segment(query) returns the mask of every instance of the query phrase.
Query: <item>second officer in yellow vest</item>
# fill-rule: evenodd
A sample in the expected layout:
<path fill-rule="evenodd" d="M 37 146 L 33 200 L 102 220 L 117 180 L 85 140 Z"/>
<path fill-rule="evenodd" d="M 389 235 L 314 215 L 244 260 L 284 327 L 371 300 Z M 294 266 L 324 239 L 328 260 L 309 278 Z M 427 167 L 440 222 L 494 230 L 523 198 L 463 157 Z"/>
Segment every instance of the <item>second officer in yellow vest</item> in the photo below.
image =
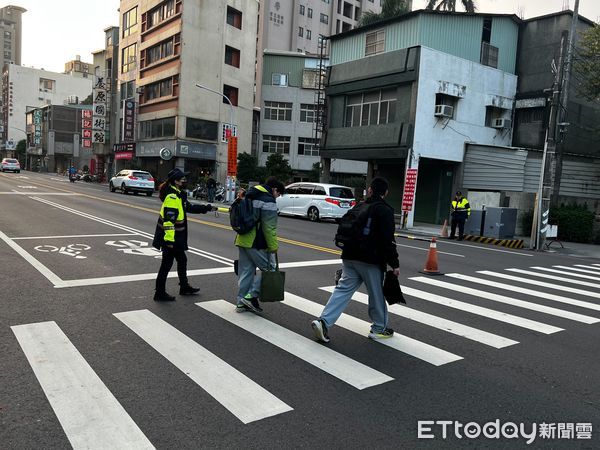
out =
<path fill-rule="evenodd" d="M 449 238 L 454 240 L 456 231 L 457 225 L 459 230 L 458 240 L 463 240 L 464 234 L 464 226 L 466 221 L 470 215 L 470 207 L 469 203 L 467 199 L 463 197 L 461 192 L 457 191 L 454 199 L 451 205 L 451 233 Z"/>

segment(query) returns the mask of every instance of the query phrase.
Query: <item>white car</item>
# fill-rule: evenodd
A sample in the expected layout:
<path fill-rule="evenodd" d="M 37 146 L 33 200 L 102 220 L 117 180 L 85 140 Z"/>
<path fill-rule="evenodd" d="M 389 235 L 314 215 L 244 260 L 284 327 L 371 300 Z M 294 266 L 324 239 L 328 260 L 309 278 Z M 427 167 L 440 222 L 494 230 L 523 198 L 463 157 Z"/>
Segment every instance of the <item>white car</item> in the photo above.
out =
<path fill-rule="evenodd" d="M 127 170 L 121 170 L 116 176 L 112 177 L 109 183 L 109 188 L 111 192 L 115 192 L 115 190 L 120 189 L 123 194 L 130 192 L 132 192 L 137 195 L 137 193 L 142 192 L 151 197 L 155 188 L 155 180 L 149 172 L 140 170 Z"/>
<path fill-rule="evenodd" d="M 20 164 L 18 160 L 17 159 L 9 158 L 3 158 L 0 164 L 1 170 L 3 172 L 10 171 L 18 173 L 20 173 Z"/>
<path fill-rule="evenodd" d="M 307 217 L 310 221 L 317 221 L 323 218 L 339 219 L 351 208 L 356 204 L 352 188 L 344 186 L 329 184 L 305 182 L 294 183 L 286 187 L 285 194 L 276 199 L 279 214 L 294 215 Z"/>

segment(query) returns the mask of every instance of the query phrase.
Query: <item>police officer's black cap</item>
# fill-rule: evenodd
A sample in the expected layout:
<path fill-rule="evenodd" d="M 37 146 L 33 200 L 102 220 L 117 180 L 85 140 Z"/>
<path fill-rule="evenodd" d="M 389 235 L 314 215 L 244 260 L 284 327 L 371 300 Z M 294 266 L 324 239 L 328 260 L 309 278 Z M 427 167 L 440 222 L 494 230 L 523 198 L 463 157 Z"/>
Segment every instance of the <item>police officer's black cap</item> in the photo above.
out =
<path fill-rule="evenodd" d="M 175 168 L 168 173 L 168 180 L 171 181 L 179 180 L 180 179 L 186 177 L 191 173 L 189 172 L 184 172 L 178 168 Z"/>
<path fill-rule="evenodd" d="M 458 195 L 462 195 L 462 192 L 461 191 L 457 191 L 456 193 L 457 197 Z"/>

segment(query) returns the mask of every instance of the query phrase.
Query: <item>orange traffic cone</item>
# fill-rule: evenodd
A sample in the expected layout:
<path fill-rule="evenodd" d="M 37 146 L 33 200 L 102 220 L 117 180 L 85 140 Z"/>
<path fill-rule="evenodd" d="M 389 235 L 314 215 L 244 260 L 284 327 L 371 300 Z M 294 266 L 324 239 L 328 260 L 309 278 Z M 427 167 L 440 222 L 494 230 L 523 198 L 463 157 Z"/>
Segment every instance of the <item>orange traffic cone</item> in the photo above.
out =
<path fill-rule="evenodd" d="M 437 251 L 437 247 L 436 238 L 432 237 L 424 269 L 420 272 L 430 275 L 443 275 L 438 269 Z"/>
<path fill-rule="evenodd" d="M 447 228 L 448 223 L 447 219 L 445 219 L 441 230 L 440 236 L 444 238 L 448 238 L 448 226 Z"/>

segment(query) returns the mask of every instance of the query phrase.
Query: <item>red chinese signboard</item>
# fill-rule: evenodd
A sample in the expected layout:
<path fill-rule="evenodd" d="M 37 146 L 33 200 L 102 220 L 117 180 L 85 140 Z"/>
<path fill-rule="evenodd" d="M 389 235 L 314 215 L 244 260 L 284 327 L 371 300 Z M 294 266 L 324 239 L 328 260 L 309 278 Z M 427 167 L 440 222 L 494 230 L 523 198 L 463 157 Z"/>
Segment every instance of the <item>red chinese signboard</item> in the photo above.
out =
<path fill-rule="evenodd" d="M 228 142 L 228 159 L 227 172 L 228 176 L 237 176 L 237 137 L 231 135 Z"/>
<path fill-rule="evenodd" d="M 404 192 L 402 202 L 402 211 L 411 211 L 414 200 L 415 191 L 416 189 L 417 177 L 418 169 L 407 169 L 404 188 Z"/>
<path fill-rule="evenodd" d="M 133 152 L 131 151 L 123 151 L 115 153 L 115 159 L 118 160 L 131 160 L 133 157 Z"/>

